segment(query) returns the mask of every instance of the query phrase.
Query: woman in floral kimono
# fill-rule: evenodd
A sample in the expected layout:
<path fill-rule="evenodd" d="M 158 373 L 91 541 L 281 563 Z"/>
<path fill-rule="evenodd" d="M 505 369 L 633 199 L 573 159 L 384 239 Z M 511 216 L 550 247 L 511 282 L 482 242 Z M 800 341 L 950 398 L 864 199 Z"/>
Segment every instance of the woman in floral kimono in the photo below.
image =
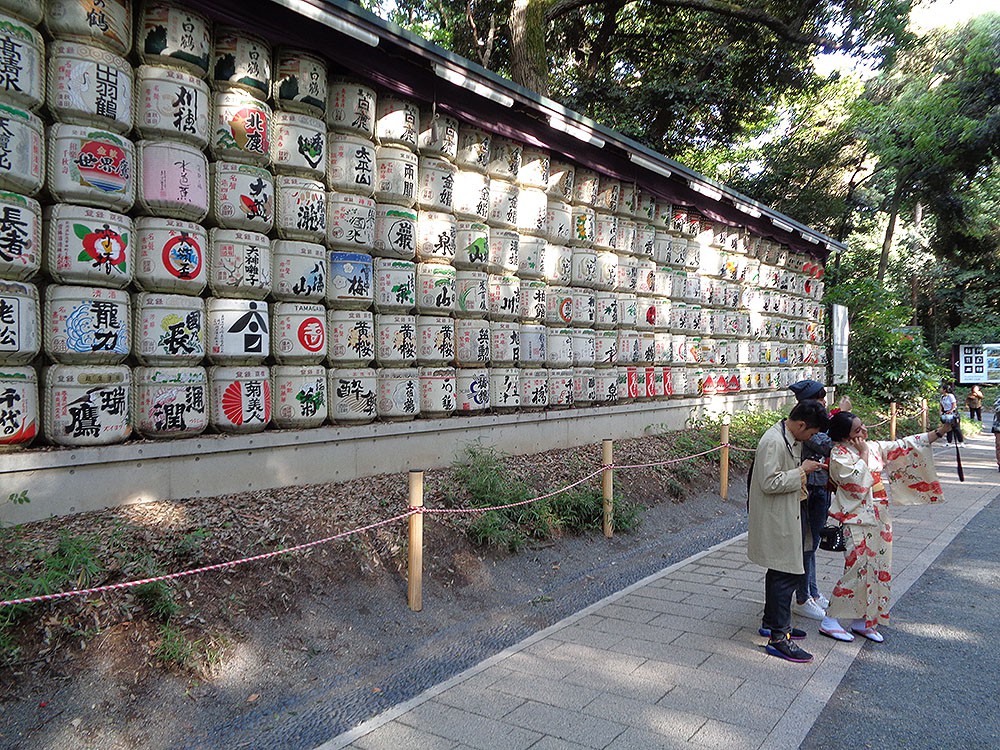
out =
<path fill-rule="evenodd" d="M 930 445 L 952 428 L 949 424 L 943 424 L 933 431 L 893 441 L 869 441 L 867 430 L 860 418 L 849 412 L 840 412 L 831 418 L 828 434 L 834 443 L 830 459 L 830 478 L 835 487 L 829 515 L 842 524 L 847 542 L 844 573 L 834 588 L 826 617 L 820 625 L 820 633 L 839 641 L 852 641 L 855 633 L 875 642 L 884 641 L 877 626 L 888 623 L 890 599 L 892 531 L 889 495 L 884 484 L 890 483 L 893 503 L 903 505 L 933 503 L 942 501 L 942 490 L 935 471 Z M 841 624 L 838 618 L 850 618 L 850 633 Z"/>

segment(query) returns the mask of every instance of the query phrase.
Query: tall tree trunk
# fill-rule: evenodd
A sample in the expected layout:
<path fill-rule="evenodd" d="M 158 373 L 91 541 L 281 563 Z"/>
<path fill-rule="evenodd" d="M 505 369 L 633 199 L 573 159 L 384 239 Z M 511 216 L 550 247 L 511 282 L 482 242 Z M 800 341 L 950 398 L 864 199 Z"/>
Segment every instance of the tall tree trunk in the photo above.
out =
<path fill-rule="evenodd" d="M 903 192 L 902 179 L 897 177 L 896 186 L 894 190 L 889 208 L 889 220 L 884 237 L 877 276 L 877 280 L 880 284 L 884 282 L 885 275 L 887 271 L 889 255 L 891 248 Z"/>
<path fill-rule="evenodd" d="M 542 95 L 548 95 L 549 88 L 547 55 L 545 38 L 546 34 L 546 26 L 545 13 L 550 0 L 514 0 L 510 16 L 511 40 L 511 77 L 513 81 Z"/>

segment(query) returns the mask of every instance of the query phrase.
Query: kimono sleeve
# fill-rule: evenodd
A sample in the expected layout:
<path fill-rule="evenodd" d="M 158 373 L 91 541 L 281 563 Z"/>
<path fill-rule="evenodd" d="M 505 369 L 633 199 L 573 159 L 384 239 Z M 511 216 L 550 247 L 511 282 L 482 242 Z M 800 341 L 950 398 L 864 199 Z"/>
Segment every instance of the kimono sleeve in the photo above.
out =
<path fill-rule="evenodd" d="M 890 499 L 893 504 L 902 505 L 932 504 L 943 502 L 942 488 L 937 475 L 930 442 L 925 434 L 919 434 L 893 442 L 879 442 L 875 444 L 881 453 L 885 467 L 885 476 L 890 484 Z"/>
<path fill-rule="evenodd" d="M 865 500 L 869 494 L 874 483 L 874 479 L 869 468 L 859 455 L 844 445 L 835 444 L 831 453 L 829 473 L 831 480 L 837 487 L 831 498 L 830 516 L 842 523 L 863 523 L 869 521 L 868 516 L 870 512 L 865 507 Z"/>

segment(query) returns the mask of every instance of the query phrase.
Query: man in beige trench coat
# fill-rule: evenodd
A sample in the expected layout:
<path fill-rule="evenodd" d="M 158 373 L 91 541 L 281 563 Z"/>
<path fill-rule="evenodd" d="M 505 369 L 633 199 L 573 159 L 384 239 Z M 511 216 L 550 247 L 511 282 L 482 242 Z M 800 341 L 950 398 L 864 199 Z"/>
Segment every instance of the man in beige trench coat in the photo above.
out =
<path fill-rule="evenodd" d="M 806 497 L 805 476 L 822 467 L 819 462 L 811 460 L 800 461 L 800 444 L 828 426 L 828 417 L 825 407 L 819 401 L 803 401 L 796 404 L 788 416 L 767 430 L 758 445 L 749 486 L 749 517 L 748 556 L 751 561 L 766 568 L 764 613 L 760 633 L 769 637 L 766 649 L 768 653 L 793 662 L 809 662 L 813 657 L 792 641 L 804 638 L 806 632 L 791 628 L 791 598 L 804 573 L 803 556 L 802 500 Z"/>

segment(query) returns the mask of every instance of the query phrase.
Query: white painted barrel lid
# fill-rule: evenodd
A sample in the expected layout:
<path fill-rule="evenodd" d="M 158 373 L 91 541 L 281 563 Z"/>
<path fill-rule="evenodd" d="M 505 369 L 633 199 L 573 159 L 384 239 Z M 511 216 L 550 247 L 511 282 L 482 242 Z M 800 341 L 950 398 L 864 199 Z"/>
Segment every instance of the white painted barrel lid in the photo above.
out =
<path fill-rule="evenodd" d="M 517 176 L 517 183 L 522 186 L 547 190 L 550 176 L 550 154 L 548 150 L 528 145 L 523 148 L 521 166 Z"/>
<path fill-rule="evenodd" d="M 456 317 L 483 317 L 489 312 L 488 291 L 488 276 L 485 272 L 472 270 L 459 270 L 456 274 L 456 304 L 455 313 Z"/>
<path fill-rule="evenodd" d="M 517 181 L 522 159 L 523 144 L 512 139 L 501 136 L 493 136 L 491 140 L 489 160 L 487 167 L 487 172 L 491 178 L 513 182 Z"/>
<path fill-rule="evenodd" d="M 40 427 L 40 410 L 37 373 L 34 367 L 16 367 L 0 366 L 0 394 L 2 394 L 4 407 L 0 414 L 0 452 L 14 448 L 27 447 L 37 435 Z"/>
<path fill-rule="evenodd" d="M 143 292 L 136 295 L 134 316 L 135 322 L 135 355 L 140 362 L 147 365 L 183 366 L 199 364 L 205 355 L 206 321 L 204 300 L 198 297 L 154 292 Z"/>
<path fill-rule="evenodd" d="M 327 184 L 330 189 L 342 193 L 356 194 L 371 197 L 375 194 L 376 178 L 376 149 L 374 143 L 368 138 L 359 135 L 328 132 L 327 149 L 328 156 L 326 174 Z"/>
<path fill-rule="evenodd" d="M 374 306 L 378 312 L 408 312 L 415 307 L 416 264 L 411 261 L 387 258 L 376 258 L 374 262 Z"/>
<path fill-rule="evenodd" d="M 328 362 L 335 367 L 366 366 L 375 359 L 375 327 L 373 314 L 365 310 L 327 310 Z"/>
<path fill-rule="evenodd" d="M 417 220 L 417 228 L 416 255 L 418 261 L 442 264 L 450 264 L 455 256 L 456 230 L 457 226 L 455 218 L 451 213 L 425 210 L 419 210 Z"/>
<path fill-rule="evenodd" d="M 491 358 L 491 345 L 490 323 L 483 319 L 473 318 L 460 318 L 455 320 L 455 360 L 458 365 L 467 367 L 488 364 Z"/>
<path fill-rule="evenodd" d="M 355 80 L 343 78 L 332 78 L 329 84 L 326 117 L 326 123 L 332 131 L 356 134 L 362 136 L 369 141 L 373 141 L 376 115 L 376 93 L 371 87 Z"/>
<path fill-rule="evenodd" d="M 401 205 L 380 202 L 375 204 L 374 215 L 374 239 L 372 245 L 372 253 L 377 256 L 412 261 L 416 254 L 418 213 L 416 209 Z"/>
<path fill-rule="evenodd" d="M 596 350 L 595 365 L 599 367 L 608 367 L 616 365 L 618 361 L 618 350 L 617 329 L 597 329 L 595 333 L 595 342 Z"/>
<path fill-rule="evenodd" d="M 375 349 L 375 357 L 377 364 L 381 367 L 396 367 L 412 365 L 416 363 L 416 323 L 414 315 L 376 313 L 375 318 L 376 344 Z"/>
<path fill-rule="evenodd" d="M 593 207 L 597 199 L 600 183 L 599 175 L 593 170 L 581 167 L 577 167 L 573 187 L 573 195 L 572 204 Z"/>
<path fill-rule="evenodd" d="M 451 212 L 453 207 L 455 183 L 457 168 L 454 164 L 444 158 L 432 156 L 420 156 L 418 162 L 418 180 L 416 205 L 422 210 L 445 212 Z"/>
<path fill-rule="evenodd" d="M 89 205 L 126 212 L 131 209 L 135 201 L 136 154 L 134 145 L 130 140 L 105 130 L 75 125 L 57 123 L 49 128 L 47 139 L 47 172 L 46 187 L 56 201 Z"/>
<path fill-rule="evenodd" d="M 569 328 L 563 328 L 551 326 L 546 326 L 546 366 L 559 368 L 572 366 L 573 350 L 573 330 Z"/>
<path fill-rule="evenodd" d="M 329 417 L 332 422 L 339 424 L 359 424 L 373 421 L 377 415 L 376 406 L 377 374 L 374 368 L 361 368 L 355 369 L 343 368 L 328 370 L 328 389 Z"/>
<path fill-rule="evenodd" d="M 273 227 L 275 206 L 274 177 L 268 169 L 248 164 L 226 161 L 214 161 L 209 166 L 211 193 L 209 218 L 221 228 L 243 230 L 267 234 Z"/>
<path fill-rule="evenodd" d="M 503 275 L 491 274 L 488 279 L 489 316 L 491 320 L 503 320 L 514 321 L 520 318 L 520 279 L 514 275 Z"/>
<path fill-rule="evenodd" d="M 289 175 L 277 175 L 275 179 L 275 202 L 276 206 L 274 228 L 279 238 L 286 240 L 298 240 L 306 242 L 321 243 L 327 235 L 327 197 L 323 184 L 317 180 Z"/>
<path fill-rule="evenodd" d="M 271 385 L 269 368 L 261 365 L 245 366 L 214 366 L 209 369 L 210 399 L 210 425 L 221 433 L 244 434 L 263 431 L 271 420 Z"/>
<path fill-rule="evenodd" d="M 124 57 L 99 47 L 77 42 L 60 40 L 52 43 L 49 49 L 46 100 L 48 110 L 57 121 L 107 129 L 124 134 L 129 132 L 133 125 L 134 78 L 132 68 Z"/>
<path fill-rule="evenodd" d="M 77 40 L 105 48 L 123 56 L 132 50 L 132 3 L 128 0 L 101 0 L 97 2 L 82 3 L 77 0 L 46 0 L 47 10 L 45 17 L 45 26 L 50 35 L 57 39 Z"/>
<path fill-rule="evenodd" d="M 327 291 L 328 268 L 327 263 L 327 251 L 324 246 L 316 243 L 288 240 L 276 240 L 271 242 L 272 282 L 272 296 L 279 301 L 302 302 L 316 302 L 324 299 Z"/>
<path fill-rule="evenodd" d="M 227 89 L 216 93 L 214 99 L 214 116 L 209 148 L 213 159 L 235 161 L 264 167 L 269 166 L 272 131 L 272 110 L 267 104 L 243 90 Z"/>
<path fill-rule="evenodd" d="M 550 198 L 570 204 L 573 200 L 576 168 L 572 163 L 559 160 L 550 160 L 550 165 L 548 185 L 546 191 Z"/>
<path fill-rule="evenodd" d="M 574 367 L 590 367 L 594 366 L 596 359 L 596 345 L 597 337 L 596 330 L 592 328 L 574 328 L 572 335 L 572 358 Z"/>
<path fill-rule="evenodd" d="M 418 375 L 420 394 L 420 414 L 424 417 L 438 418 L 451 416 L 456 407 L 455 393 L 456 385 L 456 376 L 454 368 L 446 367 L 420 367 L 418 371 Z"/>
<path fill-rule="evenodd" d="M 594 403 L 605 404 L 611 404 L 618 401 L 618 377 L 617 368 L 599 368 L 595 370 L 595 392 Z"/>
<path fill-rule="evenodd" d="M 456 162 L 461 170 L 466 170 L 486 173 L 490 160 L 490 155 L 492 135 L 488 132 L 473 126 L 461 123 L 459 127 Z"/>
<path fill-rule="evenodd" d="M 474 221 L 461 220 L 456 222 L 456 249 L 453 264 L 457 269 L 485 271 L 489 270 L 489 228 L 485 223 Z"/>
<path fill-rule="evenodd" d="M 520 322 L 502 321 L 491 321 L 489 325 L 490 333 L 490 347 L 491 365 L 495 367 L 516 366 L 520 359 L 520 334 L 521 326 Z"/>
<path fill-rule="evenodd" d="M 271 353 L 277 363 L 284 364 L 315 365 L 323 361 L 327 354 L 327 324 L 325 308 L 321 305 L 302 302 L 276 302 L 271 307 L 272 322 L 271 329 Z"/>
<path fill-rule="evenodd" d="M 392 93 L 379 94 L 376 104 L 375 136 L 379 144 L 400 146 L 415 153 L 417 148 L 420 129 L 420 115 L 418 105 L 413 101 L 398 96 Z"/>
<path fill-rule="evenodd" d="M 490 381 L 490 400 L 492 408 L 498 411 L 510 411 L 520 408 L 520 369 L 513 367 L 497 367 L 489 369 Z"/>
<path fill-rule="evenodd" d="M 135 281 L 142 290 L 197 295 L 203 291 L 207 282 L 205 255 L 208 245 L 208 236 L 206 230 L 198 224 L 178 220 L 152 217 L 140 217 L 135 220 L 136 239 L 133 244 L 137 248 L 135 264 Z"/>
<path fill-rule="evenodd" d="M 133 370 L 133 388 L 132 417 L 136 432 L 144 437 L 156 439 L 166 439 L 196 436 L 204 432 L 209 422 L 209 392 L 207 371 L 201 367 L 138 367 Z"/>
<path fill-rule="evenodd" d="M 418 156 L 405 148 L 395 146 L 381 146 L 376 149 L 376 166 L 375 197 L 377 201 L 411 207 L 415 206 L 418 168 Z"/>
<path fill-rule="evenodd" d="M 34 284 L 15 281 L 0 280 L 0 364 L 7 365 L 29 364 L 41 350 L 41 320 L 38 289 Z"/>
<path fill-rule="evenodd" d="M 519 233 L 515 230 L 490 227 L 489 231 L 490 269 L 496 273 L 514 274 L 519 269 L 520 255 L 519 251 L 520 237 Z"/>
<path fill-rule="evenodd" d="M 425 109 L 420 112 L 421 133 L 418 140 L 419 154 L 426 156 L 440 156 L 452 162 L 456 160 L 458 146 L 459 120 L 436 110 Z"/>
<path fill-rule="evenodd" d="M 416 315 L 416 360 L 418 364 L 428 366 L 451 364 L 455 358 L 455 322 L 453 318 L 442 315 Z"/>
<path fill-rule="evenodd" d="M 141 4 L 137 17 L 135 53 L 143 63 L 178 68 L 203 78 L 208 73 L 212 48 L 211 25 L 206 17 L 178 3 L 166 1 L 152 0 Z"/>
<path fill-rule="evenodd" d="M 140 140 L 137 145 L 137 162 L 139 167 L 137 200 L 144 213 L 200 223 L 207 215 L 209 208 L 209 168 L 207 159 L 201 149 L 189 144 L 177 141 Z"/>
<path fill-rule="evenodd" d="M 574 246 L 593 247 L 596 237 L 596 214 L 590 206 L 574 204 L 571 209 L 571 231 L 568 244 Z"/>
<path fill-rule="evenodd" d="M 547 285 L 545 281 L 533 279 L 522 279 L 520 286 L 520 321 L 525 322 L 540 322 L 544 320 L 546 309 L 546 295 Z"/>
<path fill-rule="evenodd" d="M 593 404 L 597 399 L 597 370 L 592 367 L 574 367 L 573 372 L 573 402 L 574 406 L 583 406 Z"/>
<path fill-rule="evenodd" d="M 596 304 L 594 291 L 590 289 L 580 288 L 572 288 L 572 295 L 573 303 L 572 326 L 577 327 L 590 328 L 594 326 L 595 322 L 595 310 Z"/>
<path fill-rule="evenodd" d="M 327 159 L 327 137 L 325 124 L 319 119 L 305 114 L 278 110 L 273 113 L 270 153 L 271 161 L 275 173 L 297 175 L 320 181 L 325 178 Z"/>
<path fill-rule="evenodd" d="M 420 397 L 419 374 L 417 368 L 382 368 L 377 371 L 377 399 L 376 408 L 379 418 L 385 421 L 398 421 L 411 420 L 420 414 Z"/>
<path fill-rule="evenodd" d="M 204 149 L 208 144 L 212 110 L 212 102 L 207 84 L 199 78 L 185 71 L 167 67 L 143 65 L 136 70 L 135 97 L 135 130 L 140 137 L 150 139 L 182 140 Z"/>
<path fill-rule="evenodd" d="M 372 252 L 375 232 L 376 205 L 374 199 L 357 195 L 329 192 L 327 198 L 326 244 L 333 249 L 360 252 Z"/>
<path fill-rule="evenodd" d="M 595 314 L 594 327 L 598 329 L 610 329 L 615 328 L 618 324 L 618 297 L 616 291 L 598 290 L 595 294 Z"/>
<path fill-rule="evenodd" d="M 127 366 L 105 366 L 57 364 L 46 369 L 44 373 L 43 399 L 44 433 L 47 440 L 58 445 L 73 446 L 107 445 L 124 441 L 131 433 L 130 407 L 132 383 L 132 372 Z"/>
<path fill-rule="evenodd" d="M 272 89 L 271 96 L 276 106 L 289 111 L 300 112 L 315 117 L 324 117 L 328 93 L 328 65 L 322 57 L 298 49 L 281 46 L 275 50 Z"/>
<path fill-rule="evenodd" d="M 548 371 L 543 369 L 532 369 L 520 369 L 519 385 L 520 395 L 520 406 L 521 410 L 533 411 L 547 408 L 549 403 L 548 388 Z"/>
<path fill-rule="evenodd" d="M 129 296 L 125 291 L 93 287 L 50 285 L 45 292 L 44 333 L 45 353 L 55 361 L 66 364 L 118 364 L 131 352 L 131 321 Z"/>
<path fill-rule="evenodd" d="M 43 135 L 42 121 L 35 115 L 28 111 L 0 103 L 0 127 L 7 136 L 0 143 L 0 189 L 30 196 L 35 195 L 41 188 L 44 180 L 45 146 Z"/>
<path fill-rule="evenodd" d="M 326 301 L 332 307 L 342 309 L 366 309 L 373 303 L 374 291 L 373 277 L 374 273 L 372 257 L 366 254 L 331 251 L 328 256 L 329 278 L 326 290 Z"/>
<path fill-rule="evenodd" d="M 2 219 L 3 235 L 0 244 L 0 279 L 27 280 L 34 276 L 41 267 L 43 242 L 42 225 L 42 210 L 40 204 L 33 198 L 5 191 L 0 191 L 0 215 Z"/>
<path fill-rule="evenodd" d="M 271 291 L 271 270 L 270 241 L 266 235 L 256 232 L 233 229 L 212 228 L 209 232 L 208 284 L 214 296 L 253 299 L 263 299 Z"/>
<path fill-rule="evenodd" d="M 592 248 L 580 247 L 573 247 L 572 252 L 572 263 L 571 282 L 573 286 L 582 287 L 595 287 L 599 286 L 598 254 Z"/>
<path fill-rule="evenodd" d="M 456 284 L 457 272 L 453 266 L 436 263 L 423 262 L 416 265 L 416 301 L 415 306 L 418 313 L 431 314 L 448 314 L 454 311 L 456 304 Z"/>
<path fill-rule="evenodd" d="M 573 371 L 569 366 L 550 369 L 548 373 L 549 385 L 549 409 L 566 408 L 573 405 Z"/>
<path fill-rule="evenodd" d="M 311 366 L 291 365 L 277 365 L 271 368 L 272 388 L 272 419 L 275 426 L 281 429 L 305 429 L 319 427 L 328 417 L 328 380 L 326 368 L 316 365 Z"/>
<path fill-rule="evenodd" d="M 464 413 L 480 413 L 491 407 L 489 370 L 484 367 L 458 367 L 456 371 L 456 411 Z"/>
<path fill-rule="evenodd" d="M 210 75 L 210 82 L 215 89 L 222 90 L 234 88 L 242 90 L 261 100 L 265 100 L 270 97 L 272 52 L 271 44 L 263 38 L 238 27 L 215 24 L 213 36 L 213 63 Z"/>
<path fill-rule="evenodd" d="M 0 80 L 0 90 L 5 100 L 16 106 L 29 110 L 37 110 L 44 101 L 45 90 L 44 43 L 41 34 L 30 25 L 18 18 L 0 13 L 0 46 L 9 51 L 4 60 L 4 74 Z M 0 2 L 0 11 L 6 11 L 4 4 Z"/>

